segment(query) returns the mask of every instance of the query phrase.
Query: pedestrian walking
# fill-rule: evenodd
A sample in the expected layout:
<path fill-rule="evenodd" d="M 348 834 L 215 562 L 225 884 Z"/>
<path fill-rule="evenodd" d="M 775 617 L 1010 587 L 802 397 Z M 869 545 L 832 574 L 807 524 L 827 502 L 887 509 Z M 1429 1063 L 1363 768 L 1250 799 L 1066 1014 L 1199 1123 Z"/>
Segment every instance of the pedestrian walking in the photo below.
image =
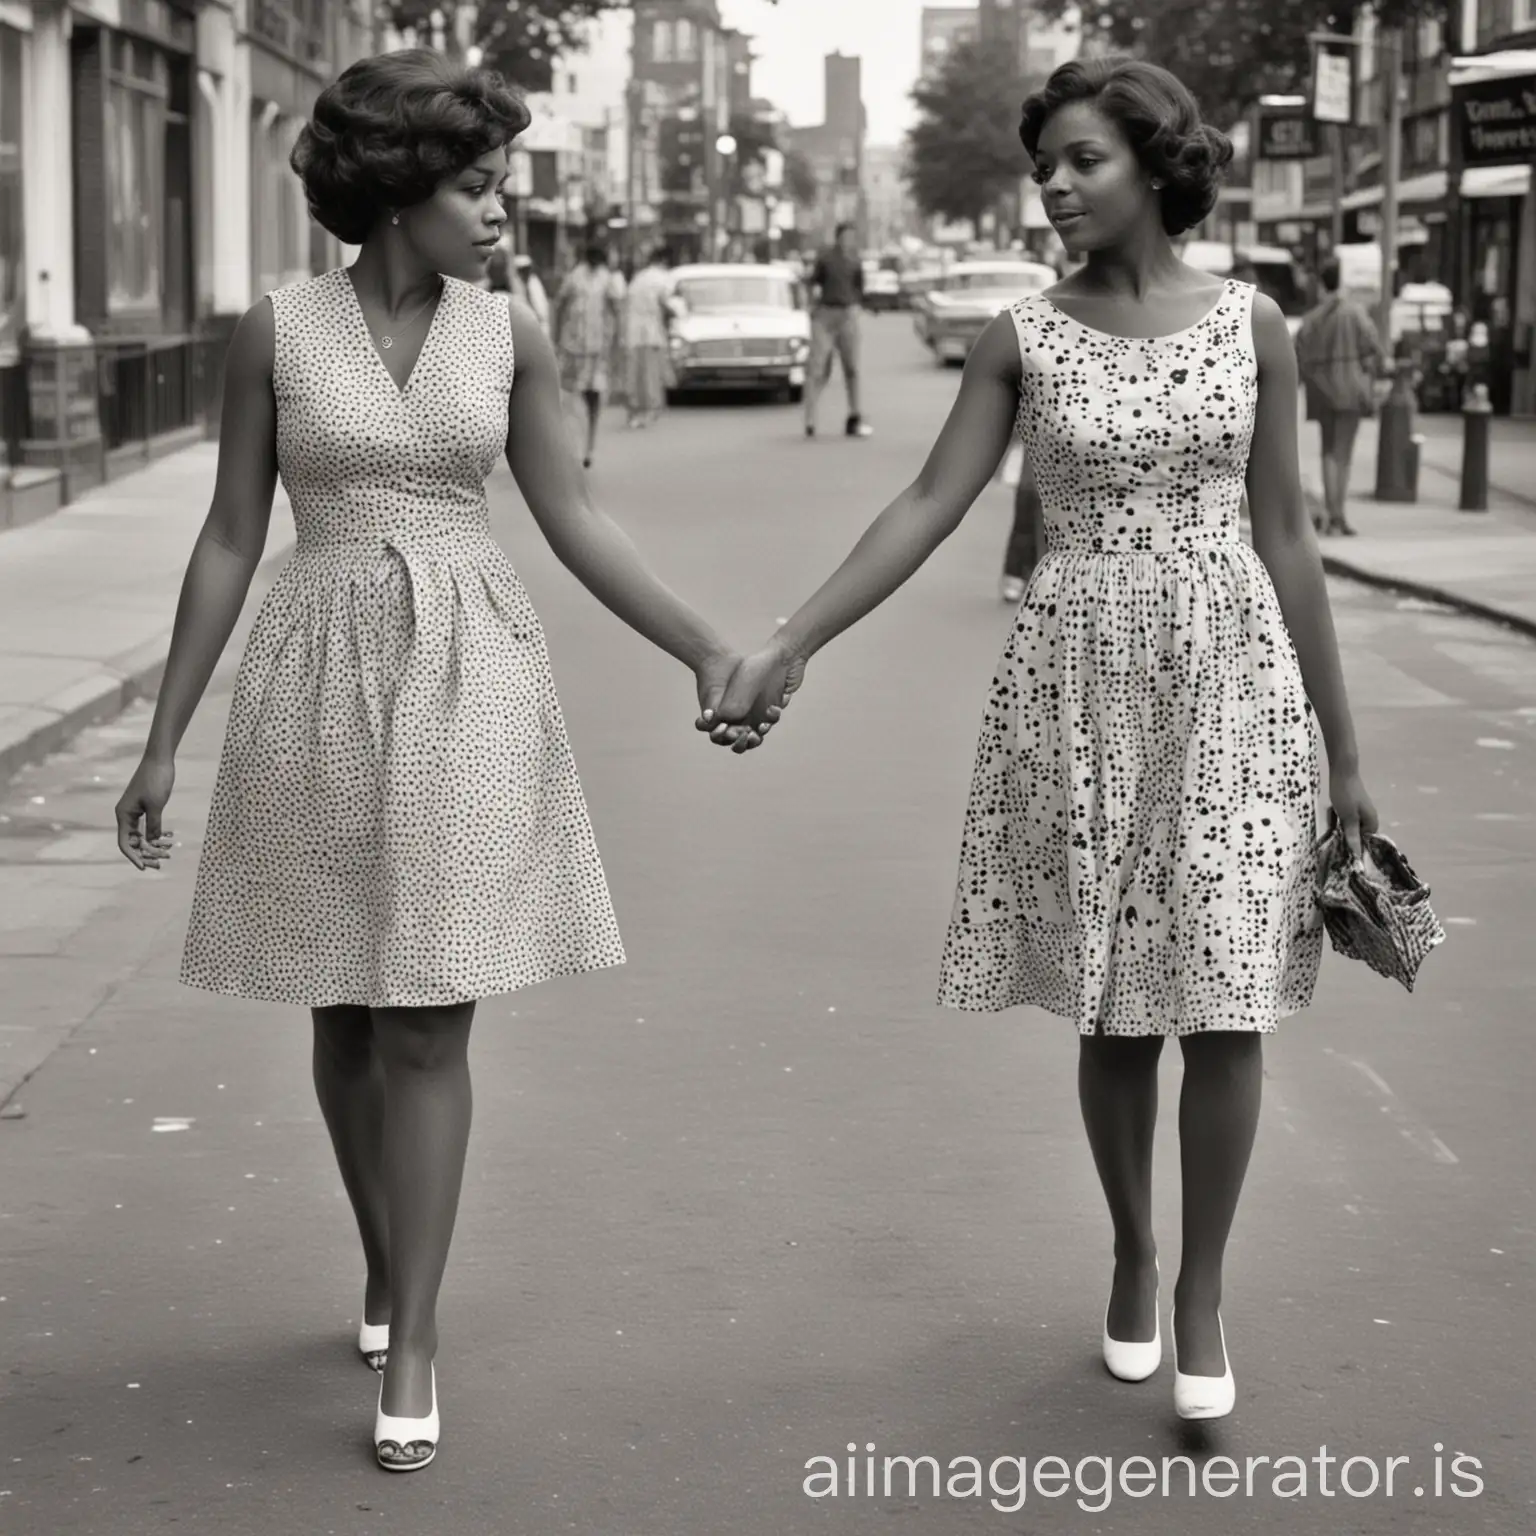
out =
<path fill-rule="evenodd" d="M 610 398 L 614 404 L 627 407 L 629 403 L 627 349 L 623 319 L 629 279 L 617 248 L 610 248 L 608 255 L 609 277 L 615 322 L 612 326 L 612 336 L 609 373 L 612 392 Z"/>
<path fill-rule="evenodd" d="M 373 1432 L 379 1465 L 412 1472 L 432 1461 L 441 1429 L 435 1378 L 438 1296 L 457 1212 L 472 1112 L 467 1046 L 477 1001 L 550 978 L 622 964 L 625 956 L 534 609 L 489 529 L 484 480 L 504 454 L 536 520 L 555 552 L 625 623 L 694 670 L 702 705 L 715 701 L 736 662 L 709 627 L 647 569 L 626 535 L 592 506 L 563 429 L 557 360 L 528 309 L 477 287 L 506 217 L 496 193 L 529 111 L 498 77 L 420 49 L 361 60 L 321 93 L 292 155 L 314 218 L 342 242 L 361 247 L 354 264 L 270 292 L 241 318 L 228 350 L 216 490 L 188 567 L 146 753 L 116 807 L 119 849 L 141 870 L 161 867 L 171 846 L 162 818 L 174 784 L 176 751 L 231 632 L 263 552 L 275 480 L 280 473 L 297 522 L 297 547 L 261 607 L 238 673 L 179 974 L 190 987 L 312 1010 L 315 1086 L 361 1235 L 367 1277 L 358 1350 L 381 1375 Z"/>
<path fill-rule="evenodd" d="M 618 328 L 618 310 L 615 291 L 603 244 L 593 241 L 586 246 L 582 260 L 566 275 L 555 301 L 553 323 L 561 365 L 562 386 L 581 414 L 578 432 L 584 432 L 584 468 L 592 467 L 604 399 L 610 388 L 612 351 Z"/>
<path fill-rule="evenodd" d="M 1185 1419 L 1227 1414 L 1236 1393 L 1222 1326 L 1223 1261 L 1259 1118 L 1263 1036 L 1311 1001 L 1323 938 L 1313 912 L 1320 725 L 1329 758 L 1329 796 L 1354 854 L 1378 820 L 1364 785 L 1317 546 L 1302 497 L 1296 438 L 1297 367 L 1284 316 L 1270 299 L 1182 264 L 1169 241 L 1207 217 L 1232 149 L 1172 74 L 1144 62 L 1107 58 L 1064 64 L 1025 105 L 1021 133 L 1051 223 L 1082 267 L 1049 290 L 1020 300 L 990 324 L 969 357 L 956 403 L 923 470 L 867 530 L 842 566 L 734 677 L 716 713 L 697 722 L 719 744 L 750 751 L 777 708 L 802 684 L 809 657 L 897 589 L 956 527 L 993 472 L 1017 423 L 1045 505 L 1049 550 L 1036 571 L 988 690 L 938 996 L 945 1007 L 988 1012 L 1028 1003 L 1065 1017 L 1080 1033 L 1080 1106 L 1113 1226 L 1114 1264 L 1100 1347 L 1108 1370 L 1129 1381 L 1148 1378 L 1161 1362 L 1158 1249 L 1152 1225 L 1151 1179 L 1159 1052 L 1177 1036 L 1185 1065 L 1179 1112 L 1184 1238 L 1173 1292 L 1174 1406 Z M 1253 547 L 1239 536 L 1238 507 L 1246 483 L 1252 511 Z"/>
<path fill-rule="evenodd" d="M 808 438 L 816 435 L 820 394 L 831 378 L 834 356 L 841 361 L 847 400 L 846 436 L 867 437 L 873 434 L 861 415 L 859 364 L 859 312 L 864 298 L 864 280 L 856 230 L 850 222 L 837 227 L 834 245 L 818 254 L 810 274 L 812 339 L 805 393 L 805 431 Z"/>
<path fill-rule="evenodd" d="M 629 287 L 624 308 L 624 337 L 628 367 L 627 401 L 630 427 L 643 429 L 656 419 L 665 401 L 668 354 L 668 303 L 671 289 L 668 250 L 657 245 Z"/>
<path fill-rule="evenodd" d="M 545 286 L 531 257 L 525 254 L 517 254 L 513 259 L 514 271 L 521 282 L 524 296 L 541 327 L 547 332 L 550 325 L 550 304 Z"/>
<path fill-rule="evenodd" d="M 1347 519 L 1347 497 L 1356 437 L 1361 419 L 1375 415 L 1375 382 L 1388 363 L 1376 327 L 1362 306 L 1340 291 L 1341 269 L 1337 256 L 1325 260 L 1319 273 L 1325 296 L 1304 316 L 1294 344 L 1305 394 L 1307 419 L 1319 423 L 1326 519 L 1319 531 L 1351 536 L 1356 532 Z"/>
<path fill-rule="evenodd" d="M 1043 504 L 1033 468 L 1027 455 L 1020 452 L 1019 482 L 1015 489 L 1013 519 L 1005 551 L 1000 590 L 1001 600 L 1015 605 L 1023 599 L 1029 580 L 1046 552 Z"/>

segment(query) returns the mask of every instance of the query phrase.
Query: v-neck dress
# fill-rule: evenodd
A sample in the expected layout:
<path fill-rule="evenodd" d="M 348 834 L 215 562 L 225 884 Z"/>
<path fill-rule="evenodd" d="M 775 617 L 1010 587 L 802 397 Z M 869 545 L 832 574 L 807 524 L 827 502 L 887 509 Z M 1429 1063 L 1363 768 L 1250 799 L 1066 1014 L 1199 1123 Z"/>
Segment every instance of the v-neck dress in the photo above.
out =
<path fill-rule="evenodd" d="M 444 1006 L 517 989 L 550 978 L 624 963 L 624 951 L 563 720 L 541 624 L 512 566 L 490 534 L 485 482 L 504 449 L 515 358 L 505 298 L 448 278 L 413 371 L 402 389 L 389 374 L 368 330 L 348 272 L 341 269 L 274 291 L 276 443 L 280 475 L 293 507 L 297 545 L 261 607 L 239 668 L 199 868 L 180 975 L 184 983 L 216 992 L 301 1005 Z"/>
<path fill-rule="evenodd" d="M 1025 1003 L 1071 1019 L 1081 1034 L 1183 1035 L 1211 1029 L 1268 1032 L 1311 1000 L 1323 941 L 1312 896 L 1320 791 L 1320 735 L 1272 581 L 1238 527 L 1259 389 L 1248 285 L 1228 281 L 1216 306 L 1198 323 L 1170 336 L 1129 340 L 1088 328 L 1037 294 L 1011 308 L 1023 366 L 1017 424 L 1044 502 L 1047 551 L 1029 583 L 988 692 L 964 826 L 958 885 L 943 953 L 940 1004 L 987 1012 Z"/>

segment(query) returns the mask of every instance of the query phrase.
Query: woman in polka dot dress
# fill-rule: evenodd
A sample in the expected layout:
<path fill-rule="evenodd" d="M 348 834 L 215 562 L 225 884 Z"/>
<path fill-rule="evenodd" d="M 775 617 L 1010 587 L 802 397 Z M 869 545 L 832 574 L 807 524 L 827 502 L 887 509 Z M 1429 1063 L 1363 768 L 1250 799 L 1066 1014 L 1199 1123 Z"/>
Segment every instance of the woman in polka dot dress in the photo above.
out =
<path fill-rule="evenodd" d="M 1183 1251 L 1174 1292 L 1175 1404 L 1186 1418 L 1216 1417 L 1231 1410 L 1234 1386 L 1219 1318 L 1224 1250 L 1257 1127 L 1263 1035 L 1310 1001 L 1322 945 L 1311 892 L 1320 785 L 1318 727 L 1327 745 L 1330 799 L 1354 848 L 1378 820 L 1362 781 L 1321 565 L 1298 478 L 1296 361 L 1281 312 L 1249 285 L 1214 282 L 1180 262 L 1170 241 L 1209 213 L 1230 148 L 1171 74 L 1136 61 L 1100 60 L 1066 64 L 1025 106 L 1021 130 L 1051 222 L 1083 267 L 1047 293 L 1025 298 L 995 320 L 974 348 L 951 416 L 919 478 L 877 520 L 841 569 L 734 678 L 709 730 L 739 752 L 761 741 L 744 730 L 799 687 L 809 655 L 896 590 L 958 524 L 1002 457 L 1015 424 L 1032 462 L 1046 510 L 1048 553 L 1034 572 L 987 697 L 938 1000 L 957 1010 L 1041 1006 L 1073 1022 L 1081 1036 L 1079 1082 L 1084 1121 L 1113 1222 L 1115 1265 L 1101 1345 L 1110 1371 L 1128 1380 L 1149 1377 L 1161 1360 L 1156 1248 L 1151 1227 L 1151 1162 L 1159 1053 L 1166 1037 L 1179 1036 L 1185 1067 L 1179 1118 L 1184 1202 Z M 1252 549 L 1239 536 L 1244 487 L 1251 505 Z"/>
<path fill-rule="evenodd" d="M 435 1305 L 456 1213 L 472 1108 L 466 1050 L 476 999 L 625 960 L 560 710 L 542 629 L 517 576 L 490 534 L 484 481 L 503 452 L 540 527 L 562 561 L 619 617 L 695 671 L 701 706 L 717 699 L 738 658 L 645 567 L 627 538 L 592 506 L 563 429 L 557 362 L 532 312 L 477 286 L 502 230 L 509 144 L 530 116 L 497 77 L 412 50 L 359 62 L 322 93 L 293 155 L 316 220 L 361 251 L 354 265 L 272 292 L 244 315 L 228 350 L 218 477 L 211 510 L 192 556 L 146 754 L 117 808 L 120 847 L 142 869 L 167 857 L 161 814 L 172 789 L 174 753 L 230 634 L 264 548 L 274 483 L 280 472 L 295 513 L 297 549 L 262 605 L 238 674 L 198 877 L 181 976 L 190 986 L 312 1009 L 315 1083 L 362 1236 L 368 1272 L 360 1350 L 383 1373 L 375 1429 L 380 1464 L 411 1471 L 433 1459 L 437 1438 Z"/>

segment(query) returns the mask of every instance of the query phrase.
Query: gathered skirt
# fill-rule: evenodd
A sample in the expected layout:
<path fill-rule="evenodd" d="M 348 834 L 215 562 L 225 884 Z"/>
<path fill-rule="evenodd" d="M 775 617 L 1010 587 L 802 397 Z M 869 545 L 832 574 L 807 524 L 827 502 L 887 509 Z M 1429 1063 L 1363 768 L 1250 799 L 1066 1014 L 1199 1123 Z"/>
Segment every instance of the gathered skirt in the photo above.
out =
<path fill-rule="evenodd" d="M 964 826 L 958 883 L 941 964 L 940 1005 L 979 1012 L 1033 1004 L 1070 1019 L 1082 1034 L 1179 1035 L 1215 1028 L 1267 1032 L 1311 1001 L 1323 943 L 1313 893 L 1320 792 L 1320 736 L 1268 571 L 1247 544 L 1228 540 L 1156 553 L 1097 553 L 1070 548 L 1048 552 L 1031 580 L 987 695 Z"/>
<path fill-rule="evenodd" d="M 265 599 L 239 668 L 203 849 L 180 976 L 188 985 L 237 996 L 306 1005 L 445 1006 L 624 961 L 624 951 L 558 702 L 542 627 L 511 565 L 488 534 L 456 532 L 435 538 L 409 534 L 297 551 Z"/>

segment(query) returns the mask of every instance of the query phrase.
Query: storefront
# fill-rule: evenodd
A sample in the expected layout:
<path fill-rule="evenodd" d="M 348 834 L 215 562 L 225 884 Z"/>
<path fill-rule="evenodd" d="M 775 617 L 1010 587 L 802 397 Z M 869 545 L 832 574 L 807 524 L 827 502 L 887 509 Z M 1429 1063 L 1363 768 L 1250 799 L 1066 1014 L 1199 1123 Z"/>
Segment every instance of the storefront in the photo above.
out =
<path fill-rule="evenodd" d="M 1529 190 L 1532 163 L 1536 160 L 1536 55 L 1510 52 L 1460 60 L 1452 72 L 1452 149 L 1460 212 L 1453 289 L 1472 322 L 1488 326 L 1490 390 L 1495 410 L 1521 416 L 1536 415 L 1536 372 L 1532 366 L 1532 334 L 1536 321 L 1536 213 Z"/>

